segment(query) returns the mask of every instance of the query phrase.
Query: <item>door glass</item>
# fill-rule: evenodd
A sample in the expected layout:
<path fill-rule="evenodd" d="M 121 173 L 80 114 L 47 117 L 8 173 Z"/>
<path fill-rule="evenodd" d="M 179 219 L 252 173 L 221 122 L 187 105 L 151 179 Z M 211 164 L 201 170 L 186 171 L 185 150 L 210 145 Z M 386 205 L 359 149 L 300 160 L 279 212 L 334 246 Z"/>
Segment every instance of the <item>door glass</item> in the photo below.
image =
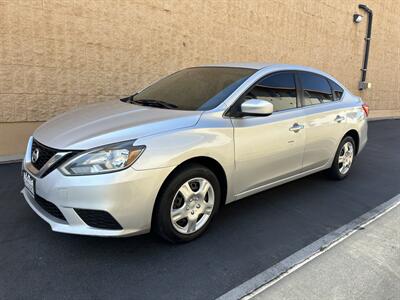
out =
<path fill-rule="evenodd" d="M 294 74 L 289 72 L 285 72 L 271 75 L 261 80 L 247 93 L 246 98 L 254 98 L 263 100 L 267 100 L 272 103 L 274 107 L 274 111 L 280 111 L 295 108 L 297 107 L 297 98 Z"/>
<path fill-rule="evenodd" d="M 331 88 L 327 80 L 323 77 L 319 75 L 305 72 L 298 73 L 299 74 L 302 85 L 304 92 L 304 106 L 314 105 L 333 101 L 333 97 Z"/>

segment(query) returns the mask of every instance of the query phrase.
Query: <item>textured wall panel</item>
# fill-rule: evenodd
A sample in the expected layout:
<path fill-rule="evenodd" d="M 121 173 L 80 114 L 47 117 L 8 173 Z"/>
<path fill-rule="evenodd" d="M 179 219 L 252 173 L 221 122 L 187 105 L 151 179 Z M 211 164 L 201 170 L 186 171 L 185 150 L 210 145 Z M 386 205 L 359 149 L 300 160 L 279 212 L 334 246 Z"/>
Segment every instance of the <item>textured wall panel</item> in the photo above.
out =
<path fill-rule="evenodd" d="M 127 95 L 155 79 L 184 67 L 201 64 L 231 61 L 266 61 L 307 65 L 322 69 L 336 77 L 357 94 L 361 95 L 370 105 L 372 110 L 400 112 L 400 6 L 398 1 L 381 0 L 365 1 L 374 11 L 374 20 L 368 80 L 373 83 L 373 88 L 360 94 L 357 89 L 363 57 L 366 17 L 358 26 L 352 23 L 352 14 L 359 11 L 357 7 L 359 1 L 283 0 L 207 0 L 105 0 L 101 1 L 85 0 L 0 0 L 0 122 L 18 122 L 43 121 L 61 112 L 80 105 Z"/>

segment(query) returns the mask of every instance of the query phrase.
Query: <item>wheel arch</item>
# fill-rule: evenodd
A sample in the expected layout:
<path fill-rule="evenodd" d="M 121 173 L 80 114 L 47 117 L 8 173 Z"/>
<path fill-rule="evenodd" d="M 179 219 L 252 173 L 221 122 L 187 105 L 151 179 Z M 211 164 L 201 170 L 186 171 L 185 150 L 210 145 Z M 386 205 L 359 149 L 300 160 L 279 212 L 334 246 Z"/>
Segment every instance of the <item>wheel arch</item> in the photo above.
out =
<path fill-rule="evenodd" d="M 352 137 L 355 143 L 356 150 L 356 154 L 358 154 L 359 148 L 360 138 L 359 134 L 356 129 L 352 129 L 348 131 L 347 131 L 345 135 L 342 137 L 344 138 L 348 136 Z"/>
<path fill-rule="evenodd" d="M 154 220 L 156 208 L 158 204 L 161 194 L 165 188 L 169 180 L 178 172 L 183 168 L 188 165 L 193 164 L 199 164 L 210 169 L 217 177 L 221 187 L 221 206 L 226 203 L 228 186 L 227 185 L 227 176 L 225 171 L 221 164 L 215 159 L 207 156 L 196 156 L 198 157 L 193 157 L 182 162 L 173 169 L 163 182 L 157 194 L 155 203 L 154 203 L 151 222 L 153 227 Z"/>

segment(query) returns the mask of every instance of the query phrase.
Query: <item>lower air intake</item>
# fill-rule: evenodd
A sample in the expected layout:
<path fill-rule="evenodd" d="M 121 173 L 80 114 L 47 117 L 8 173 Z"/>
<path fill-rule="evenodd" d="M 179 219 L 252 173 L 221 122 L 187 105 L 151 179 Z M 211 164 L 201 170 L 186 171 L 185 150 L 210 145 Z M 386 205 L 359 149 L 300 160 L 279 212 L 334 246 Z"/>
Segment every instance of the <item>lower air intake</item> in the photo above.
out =
<path fill-rule="evenodd" d="M 38 205 L 45 211 L 49 214 L 56 218 L 60 220 L 66 221 L 65 217 L 64 216 L 57 206 L 41 197 L 37 195 L 35 195 L 35 200 Z"/>
<path fill-rule="evenodd" d="M 95 228 L 105 229 L 112 230 L 119 230 L 123 229 L 121 226 L 108 212 L 104 211 L 97 210 L 79 209 L 75 209 L 76 212 L 83 221 L 88 225 Z"/>

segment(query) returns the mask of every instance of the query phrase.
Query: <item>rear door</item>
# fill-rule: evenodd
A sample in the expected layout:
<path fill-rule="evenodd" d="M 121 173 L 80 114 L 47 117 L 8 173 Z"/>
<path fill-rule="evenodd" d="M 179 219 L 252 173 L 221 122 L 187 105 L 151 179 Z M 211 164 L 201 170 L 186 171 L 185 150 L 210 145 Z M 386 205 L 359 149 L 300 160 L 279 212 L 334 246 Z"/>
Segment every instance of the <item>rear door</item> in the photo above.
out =
<path fill-rule="evenodd" d="M 305 171 L 324 166 L 334 155 L 336 151 L 337 145 L 344 133 L 345 129 L 346 113 L 337 104 L 344 91 L 337 84 L 335 90 L 332 90 L 330 80 L 318 74 L 303 71 L 297 73 L 302 90 L 302 101 L 303 111 L 305 118 L 305 144 L 303 160 L 303 170 Z"/>

